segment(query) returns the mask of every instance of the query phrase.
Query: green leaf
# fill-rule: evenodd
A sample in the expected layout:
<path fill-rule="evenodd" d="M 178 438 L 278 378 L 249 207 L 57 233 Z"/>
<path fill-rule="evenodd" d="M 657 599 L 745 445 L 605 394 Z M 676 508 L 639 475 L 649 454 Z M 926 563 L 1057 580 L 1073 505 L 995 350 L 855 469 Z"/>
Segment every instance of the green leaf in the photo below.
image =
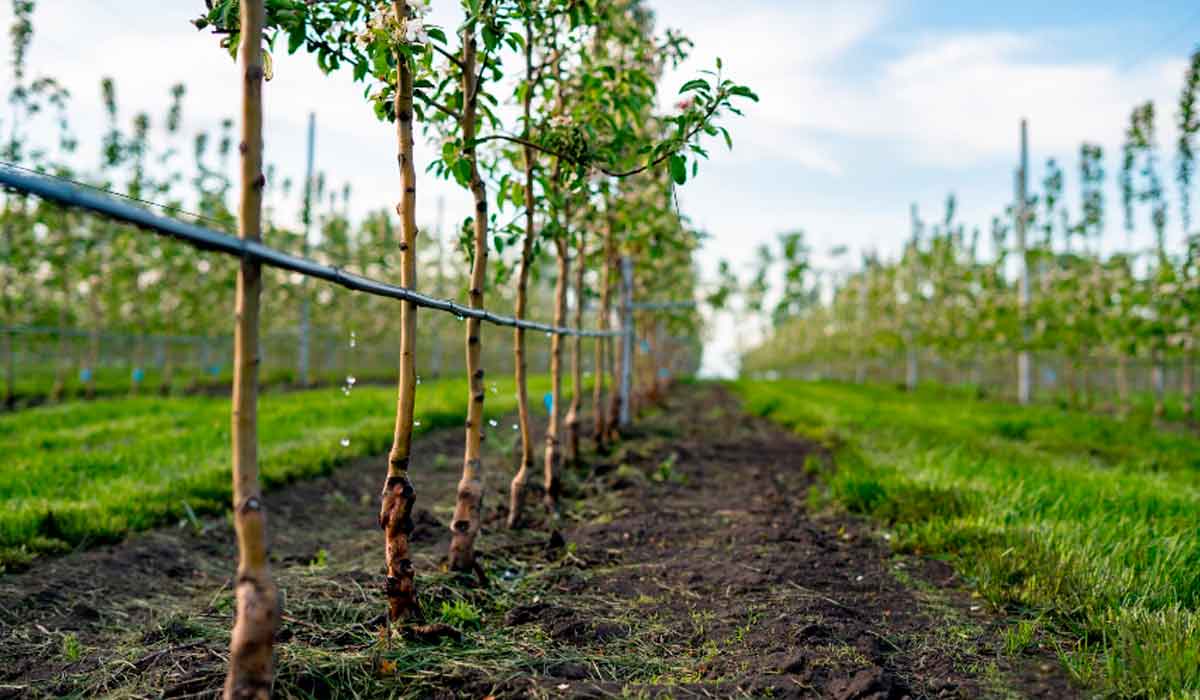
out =
<path fill-rule="evenodd" d="M 684 83 L 679 90 L 679 94 L 689 91 L 696 90 L 700 90 L 705 91 L 709 88 L 709 84 L 704 79 L 693 79 Z"/>
<path fill-rule="evenodd" d="M 731 151 L 732 147 L 732 142 L 731 137 L 727 129 L 719 126 L 718 129 L 722 134 L 724 138 L 725 142 L 727 146 Z"/>
<path fill-rule="evenodd" d="M 686 181 L 687 177 L 686 166 L 686 160 L 682 155 L 674 154 L 668 158 L 668 164 L 671 176 L 675 183 L 682 186 Z"/>
<path fill-rule="evenodd" d="M 746 86 L 742 86 L 738 85 L 731 88 L 730 91 L 731 94 L 741 96 L 750 99 L 754 102 L 759 102 L 759 96 Z"/>
<path fill-rule="evenodd" d="M 304 44 L 305 38 L 304 26 L 299 26 L 294 28 L 289 32 L 288 43 L 288 53 L 293 54 Z"/>
<path fill-rule="evenodd" d="M 487 51 L 492 51 L 498 43 L 499 38 L 489 25 L 483 25 L 481 33 Z"/>
<path fill-rule="evenodd" d="M 470 183 L 471 171 L 471 164 L 469 160 L 465 158 L 461 158 L 454 163 L 454 174 L 459 184 L 465 187 Z"/>

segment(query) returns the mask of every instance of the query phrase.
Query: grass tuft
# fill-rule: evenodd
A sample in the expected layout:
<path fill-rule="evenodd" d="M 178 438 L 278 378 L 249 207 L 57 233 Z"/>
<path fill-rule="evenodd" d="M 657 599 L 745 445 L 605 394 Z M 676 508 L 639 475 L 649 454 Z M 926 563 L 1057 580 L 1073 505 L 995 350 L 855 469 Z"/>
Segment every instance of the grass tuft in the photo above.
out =
<path fill-rule="evenodd" d="M 223 397 L 192 396 L 183 398 L 139 397 L 68 403 L 0 415 L 0 446 L 4 454 L 0 478 L 0 570 L 28 565 L 36 556 L 63 552 L 76 547 L 118 541 L 131 531 L 177 522 L 196 529 L 199 515 L 226 511 L 230 499 L 229 400 Z M 333 388 L 262 396 L 259 409 L 261 482 L 266 489 L 328 473 L 353 458 L 384 453 L 390 444 L 395 414 L 395 389 L 359 386 L 348 397 Z M 468 393 L 465 379 L 424 382 L 417 395 L 418 433 L 461 423 Z M 500 380 L 486 404 L 488 416 L 501 416 L 516 406 L 510 381 Z M 531 381 L 531 391 L 540 392 L 547 379 L 539 376 Z"/>

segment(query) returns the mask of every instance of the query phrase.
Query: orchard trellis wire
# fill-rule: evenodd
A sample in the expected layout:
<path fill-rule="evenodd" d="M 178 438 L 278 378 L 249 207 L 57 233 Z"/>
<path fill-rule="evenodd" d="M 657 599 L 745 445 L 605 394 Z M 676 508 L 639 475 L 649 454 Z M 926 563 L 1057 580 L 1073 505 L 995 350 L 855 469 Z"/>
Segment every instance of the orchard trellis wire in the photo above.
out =
<path fill-rule="evenodd" d="M 8 190 L 30 195 L 68 207 L 87 211 L 134 226 L 138 229 L 180 241 L 202 250 L 217 252 L 329 282 L 353 291 L 413 303 L 417 306 L 453 314 L 459 319 L 472 318 L 496 325 L 561 335 L 591 338 L 623 338 L 625 349 L 621 354 L 619 389 L 620 412 L 619 425 L 627 426 L 630 421 L 634 335 L 634 311 L 661 311 L 694 308 L 695 303 L 688 301 L 653 302 L 634 302 L 632 295 L 632 261 L 627 257 L 622 258 L 623 303 L 619 309 L 623 327 L 613 330 L 577 329 L 496 314 L 484 309 L 475 309 L 450 300 L 431 297 L 407 288 L 383 282 L 284 252 L 253 240 L 243 239 L 187 222 L 158 215 L 52 176 L 25 173 L 6 165 L 0 165 L 0 186 Z"/>
<path fill-rule="evenodd" d="M 0 164 L 0 187 L 31 195 L 69 207 L 89 211 L 159 235 L 179 240 L 202 250 L 217 252 L 329 282 L 350 290 L 392 299 L 411 302 L 418 306 L 453 314 L 461 318 L 473 318 L 491 324 L 562 335 L 594 338 L 623 336 L 633 331 L 629 328 L 610 330 L 577 329 L 496 314 L 484 309 L 475 309 L 450 300 L 431 297 L 407 288 L 383 282 L 281 251 L 256 241 L 243 239 L 186 222 L 161 216 L 48 176 L 25 174 Z"/>

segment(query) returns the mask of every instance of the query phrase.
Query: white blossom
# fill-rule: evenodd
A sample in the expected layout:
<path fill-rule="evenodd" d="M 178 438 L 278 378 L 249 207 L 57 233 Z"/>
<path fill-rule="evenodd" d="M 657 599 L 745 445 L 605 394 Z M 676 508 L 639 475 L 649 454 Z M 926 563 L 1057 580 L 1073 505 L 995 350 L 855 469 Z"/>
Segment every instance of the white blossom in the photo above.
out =
<path fill-rule="evenodd" d="M 419 18 L 415 17 L 410 19 L 406 22 L 405 29 L 405 40 L 410 43 L 427 43 L 429 39 L 425 29 L 424 24 Z"/>

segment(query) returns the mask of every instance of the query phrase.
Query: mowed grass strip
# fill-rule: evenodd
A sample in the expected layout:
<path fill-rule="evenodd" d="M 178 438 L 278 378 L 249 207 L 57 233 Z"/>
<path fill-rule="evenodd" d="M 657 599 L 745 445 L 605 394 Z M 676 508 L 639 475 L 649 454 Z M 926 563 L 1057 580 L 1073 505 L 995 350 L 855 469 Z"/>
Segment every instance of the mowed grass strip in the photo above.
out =
<path fill-rule="evenodd" d="M 183 398 L 121 398 L 49 406 L 0 416 L 0 570 L 40 554 L 119 539 L 127 533 L 187 517 L 188 512 L 216 512 L 230 505 L 230 403 L 227 397 L 194 396 Z M 337 388 L 263 395 L 260 400 L 259 419 L 261 481 L 266 488 L 325 473 L 347 459 L 385 452 L 391 444 L 396 398 L 395 388 L 356 387 L 346 396 Z M 416 432 L 462 424 L 468 392 L 465 378 L 425 381 L 417 391 Z M 487 382 L 486 415 L 493 418 L 515 409 L 513 382 L 506 379 Z M 534 377 L 529 384 L 532 397 L 539 397 L 549 384 L 546 377 Z"/>
<path fill-rule="evenodd" d="M 886 524 L 898 550 L 945 556 L 996 607 L 1016 617 L 1013 626 L 1048 625 L 1064 641 L 1059 656 L 1081 684 L 1118 697 L 1196 697 L 1200 690 L 1200 441 L 1193 435 L 1046 406 L 1026 407 L 957 397 L 933 390 L 907 394 L 892 388 L 783 380 L 734 382 L 748 410 L 821 440 L 837 450 L 837 469 L 828 476 L 828 495 L 850 511 L 872 515 Z"/>

